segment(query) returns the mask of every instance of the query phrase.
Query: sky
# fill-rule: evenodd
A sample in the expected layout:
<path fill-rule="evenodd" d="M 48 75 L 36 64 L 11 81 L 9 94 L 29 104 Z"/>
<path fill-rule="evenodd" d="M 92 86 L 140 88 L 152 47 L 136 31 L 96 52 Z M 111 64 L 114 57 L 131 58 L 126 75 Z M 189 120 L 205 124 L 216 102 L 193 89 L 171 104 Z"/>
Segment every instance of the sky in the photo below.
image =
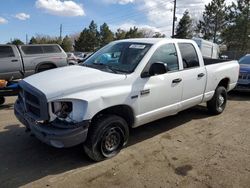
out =
<path fill-rule="evenodd" d="M 15 38 L 18 38 L 25 42 L 27 34 L 29 40 L 32 36 L 41 35 L 60 36 L 60 24 L 62 24 L 62 36 L 80 33 L 93 19 L 99 26 L 105 22 L 109 25 L 112 31 L 116 31 L 116 29 L 121 28 L 126 30 L 134 26 L 141 28 L 147 28 L 157 32 L 165 33 L 167 37 L 171 36 L 174 0 L 66 0 L 1 0 L 0 13 L 0 43 L 6 43 Z M 194 19 L 199 19 L 201 16 L 204 9 L 204 5 L 209 3 L 212 0 L 177 0 L 177 15 L 178 21 L 182 16 L 184 12 L 187 8 Z M 234 0 L 226 0 L 227 3 L 231 3 Z"/>

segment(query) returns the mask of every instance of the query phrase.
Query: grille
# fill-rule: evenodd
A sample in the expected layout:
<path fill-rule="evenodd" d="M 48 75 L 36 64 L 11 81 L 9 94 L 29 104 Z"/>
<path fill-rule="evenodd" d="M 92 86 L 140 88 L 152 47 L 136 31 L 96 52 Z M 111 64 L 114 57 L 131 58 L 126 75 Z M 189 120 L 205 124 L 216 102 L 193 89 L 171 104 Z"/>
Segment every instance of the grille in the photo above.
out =
<path fill-rule="evenodd" d="M 25 101 L 24 99 L 25 103 L 25 104 L 27 112 L 28 112 L 34 115 L 38 118 L 42 117 L 41 116 L 40 109 L 40 102 L 38 98 L 32 94 L 26 91 L 24 91 Z"/>
<path fill-rule="evenodd" d="M 48 120 L 49 117 L 48 112 L 48 108 L 46 96 L 39 90 L 30 85 L 24 81 L 20 81 L 19 86 L 20 84 L 21 89 L 19 95 L 19 99 L 22 104 L 23 104 L 26 114 L 30 116 L 33 119 L 38 121 L 47 120 Z"/>
<path fill-rule="evenodd" d="M 250 74 L 248 74 L 240 73 L 239 78 L 239 79 L 248 80 L 250 79 Z"/>

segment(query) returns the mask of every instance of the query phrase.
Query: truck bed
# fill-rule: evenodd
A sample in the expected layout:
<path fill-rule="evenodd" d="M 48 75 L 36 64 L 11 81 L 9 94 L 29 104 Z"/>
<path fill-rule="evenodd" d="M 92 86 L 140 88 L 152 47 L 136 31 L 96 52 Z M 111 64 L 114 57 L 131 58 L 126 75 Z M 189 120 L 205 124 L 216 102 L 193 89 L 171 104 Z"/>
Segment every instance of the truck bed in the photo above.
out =
<path fill-rule="evenodd" d="M 207 58 L 203 58 L 205 67 L 206 65 L 210 65 L 215 64 L 228 62 L 233 60 L 227 59 L 215 59 Z"/>

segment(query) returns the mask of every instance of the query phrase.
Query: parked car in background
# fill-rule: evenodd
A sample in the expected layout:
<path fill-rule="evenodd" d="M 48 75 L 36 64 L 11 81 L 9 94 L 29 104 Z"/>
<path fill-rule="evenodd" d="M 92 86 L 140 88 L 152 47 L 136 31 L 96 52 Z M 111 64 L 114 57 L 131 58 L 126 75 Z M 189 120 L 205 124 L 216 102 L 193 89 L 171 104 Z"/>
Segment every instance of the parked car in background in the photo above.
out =
<path fill-rule="evenodd" d="M 74 53 L 70 52 L 68 52 L 67 55 L 68 64 L 71 65 L 75 65 L 79 64 L 79 58 L 74 55 Z"/>
<path fill-rule="evenodd" d="M 242 91 L 250 91 L 250 54 L 248 54 L 246 55 L 239 60 L 240 68 L 240 70 L 238 82 L 236 87 L 235 90 Z"/>
<path fill-rule="evenodd" d="M 69 65 L 76 65 L 80 63 L 82 63 L 89 57 L 94 53 L 91 52 L 69 52 L 68 54 L 67 52 L 68 59 L 67 57 Z"/>
<path fill-rule="evenodd" d="M 131 39 L 114 41 L 95 53 L 80 66 L 72 66 L 49 71 L 29 77 L 19 82 L 21 91 L 15 105 L 15 113 L 17 118 L 39 139 L 45 143 L 58 148 L 69 147 L 84 143 L 84 148 L 89 157 L 96 161 L 100 161 L 115 156 L 128 143 L 129 133 L 129 127 L 134 128 L 161 118 L 172 115 L 206 101 L 208 110 L 213 114 L 219 114 L 223 112 L 227 103 L 227 92 L 233 89 L 237 83 L 239 71 L 239 65 L 237 61 L 229 61 L 217 59 L 204 59 L 196 43 L 191 40 L 157 38 L 147 39 Z"/>
<path fill-rule="evenodd" d="M 0 79 L 6 80 L 19 79 L 29 76 L 36 73 L 55 68 L 59 67 L 68 66 L 67 60 L 67 56 L 63 49 L 59 45 L 55 44 L 43 44 L 41 45 L 22 45 L 18 46 L 14 45 L 0 45 Z"/>
<path fill-rule="evenodd" d="M 94 53 L 92 52 L 73 52 L 74 54 L 78 59 L 78 63 L 82 63 L 89 57 Z"/>

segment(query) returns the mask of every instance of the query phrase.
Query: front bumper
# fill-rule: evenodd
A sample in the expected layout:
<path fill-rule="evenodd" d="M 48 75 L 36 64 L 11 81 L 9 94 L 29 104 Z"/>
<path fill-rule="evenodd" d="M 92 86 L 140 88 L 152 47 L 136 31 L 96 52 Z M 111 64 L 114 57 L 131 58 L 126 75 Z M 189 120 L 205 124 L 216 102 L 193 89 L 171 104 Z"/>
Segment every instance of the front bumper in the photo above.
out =
<path fill-rule="evenodd" d="M 79 123 L 71 128 L 58 128 L 62 125 L 60 125 L 60 121 L 44 124 L 45 123 L 42 124 L 37 122 L 31 118 L 26 114 L 25 113 L 23 109 L 24 109 L 21 103 L 17 101 L 15 104 L 14 109 L 15 115 L 20 122 L 25 125 L 27 129 L 30 129 L 31 133 L 33 133 L 38 139 L 47 144 L 57 148 L 66 148 L 74 146 L 83 143 L 87 138 L 88 129 L 89 125 L 89 120 L 84 121 Z"/>

